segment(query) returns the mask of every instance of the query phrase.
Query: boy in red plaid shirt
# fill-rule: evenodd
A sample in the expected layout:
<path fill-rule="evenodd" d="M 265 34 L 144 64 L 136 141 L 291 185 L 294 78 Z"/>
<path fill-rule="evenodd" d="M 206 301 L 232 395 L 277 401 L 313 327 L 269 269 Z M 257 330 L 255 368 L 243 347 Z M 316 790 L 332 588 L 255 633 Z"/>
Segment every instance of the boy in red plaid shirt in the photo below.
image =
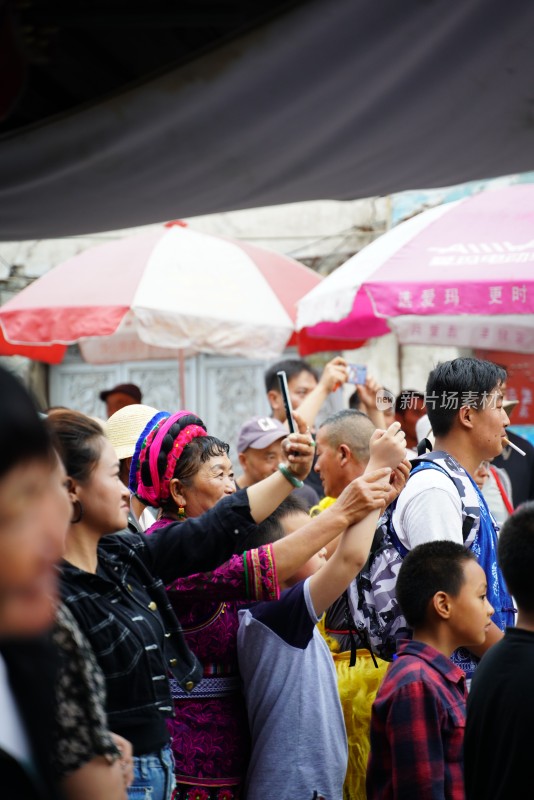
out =
<path fill-rule="evenodd" d="M 466 701 L 465 673 L 449 659 L 456 648 L 483 644 L 494 611 L 486 596 L 486 575 L 471 551 L 452 541 L 440 540 L 419 545 L 409 552 L 402 563 L 397 582 L 397 598 L 408 623 L 414 630 L 413 640 L 400 642 L 395 659 L 389 668 L 373 705 L 371 720 L 371 747 L 367 775 L 367 800 L 414 800 L 465 800 L 462 756 Z"/>

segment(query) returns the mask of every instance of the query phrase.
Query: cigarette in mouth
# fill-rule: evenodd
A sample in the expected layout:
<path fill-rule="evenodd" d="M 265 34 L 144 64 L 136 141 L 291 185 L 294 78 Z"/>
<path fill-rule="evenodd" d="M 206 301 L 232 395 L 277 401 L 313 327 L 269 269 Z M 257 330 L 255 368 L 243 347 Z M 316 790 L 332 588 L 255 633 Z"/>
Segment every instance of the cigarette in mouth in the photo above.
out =
<path fill-rule="evenodd" d="M 505 437 L 503 437 L 503 442 L 507 445 L 509 446 L 523 456 L 526 456 L 526 452 L 521 449 L 520 448 Z"/>

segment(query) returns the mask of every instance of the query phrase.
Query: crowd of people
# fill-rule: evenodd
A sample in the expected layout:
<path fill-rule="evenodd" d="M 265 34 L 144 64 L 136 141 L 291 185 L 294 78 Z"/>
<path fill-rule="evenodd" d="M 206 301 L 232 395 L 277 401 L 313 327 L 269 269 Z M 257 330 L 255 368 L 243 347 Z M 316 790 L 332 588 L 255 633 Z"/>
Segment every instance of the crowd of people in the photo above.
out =
<path fill-rule="evenodd" d="M 534 656 L 534 594 L 529 576 L 534 565 L 534 448 L 521 439 L 522 455 L 511 445 L 505 371 L 491 362 L 465 357 L 438 364 L 429 374 L 425 391 L 404 389 L 388 407 L 376 400 L 385 388 L 367 374 L 341 410 L 316 423 L 327 396 L 347 385 L 350 369 L 344 358 L 336 357 L 319 373 L 305 360 L 287 359 L 272 365 L 264 375 L 270 413 L 246 419 L 237 435 L 237 455 L 192 411 L 144 406 L 140 388 L 126 383 L 100 393 L 108 411 L 105 423 L 73 409 L 55 408 L 41 414 L 19 380 L 0 367 L 0 778 L 16 800 L 263 800 L 384 800 L 415 797 L 427 800 L 501 800 L 525 784 L 530 742 L 530 666 Z M 285 371 L 297 430 L 290 434 L 277 374 Z"/>

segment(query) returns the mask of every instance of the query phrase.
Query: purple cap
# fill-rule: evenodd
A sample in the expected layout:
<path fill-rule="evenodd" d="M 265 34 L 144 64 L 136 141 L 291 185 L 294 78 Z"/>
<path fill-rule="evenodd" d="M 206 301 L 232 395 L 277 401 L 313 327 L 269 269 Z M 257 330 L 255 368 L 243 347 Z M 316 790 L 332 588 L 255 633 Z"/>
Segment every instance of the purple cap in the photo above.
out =
<path fill-rule="evenodd" d="M 238 452 L 243 452 L 249 448 L 260 449 L 266 448 L 278 440 L 287 436 L 289 432 L 285 425 L 278 420 L 272 417 L 255 416 L 246 421 L 241 428 L 238 436 L 237 449 Z"/>

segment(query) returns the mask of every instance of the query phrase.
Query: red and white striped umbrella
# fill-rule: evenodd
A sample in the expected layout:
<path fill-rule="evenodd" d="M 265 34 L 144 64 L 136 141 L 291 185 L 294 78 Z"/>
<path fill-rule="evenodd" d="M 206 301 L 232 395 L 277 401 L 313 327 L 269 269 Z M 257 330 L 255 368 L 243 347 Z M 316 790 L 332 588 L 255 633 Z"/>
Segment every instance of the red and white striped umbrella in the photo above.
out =
<path fill-rule="evenodd" d="M 160 228 L 91 248 L 57 266 L 26 288 L 0 308 L 0 354 L 22 354 L 50 363 L 60 363 L 69 344 L 78 343 L 85 360 L 94 363 L 114 363 L 118 361 L 173 357 L 180 352 L 200 352 L 270 359 L 277 356 L 294 341 L 294 325 L 297 300 L 318 284 L 322 277 L 290 257 L 243 242 L 200 233 L 179 223 L 170 223 Z"/>

